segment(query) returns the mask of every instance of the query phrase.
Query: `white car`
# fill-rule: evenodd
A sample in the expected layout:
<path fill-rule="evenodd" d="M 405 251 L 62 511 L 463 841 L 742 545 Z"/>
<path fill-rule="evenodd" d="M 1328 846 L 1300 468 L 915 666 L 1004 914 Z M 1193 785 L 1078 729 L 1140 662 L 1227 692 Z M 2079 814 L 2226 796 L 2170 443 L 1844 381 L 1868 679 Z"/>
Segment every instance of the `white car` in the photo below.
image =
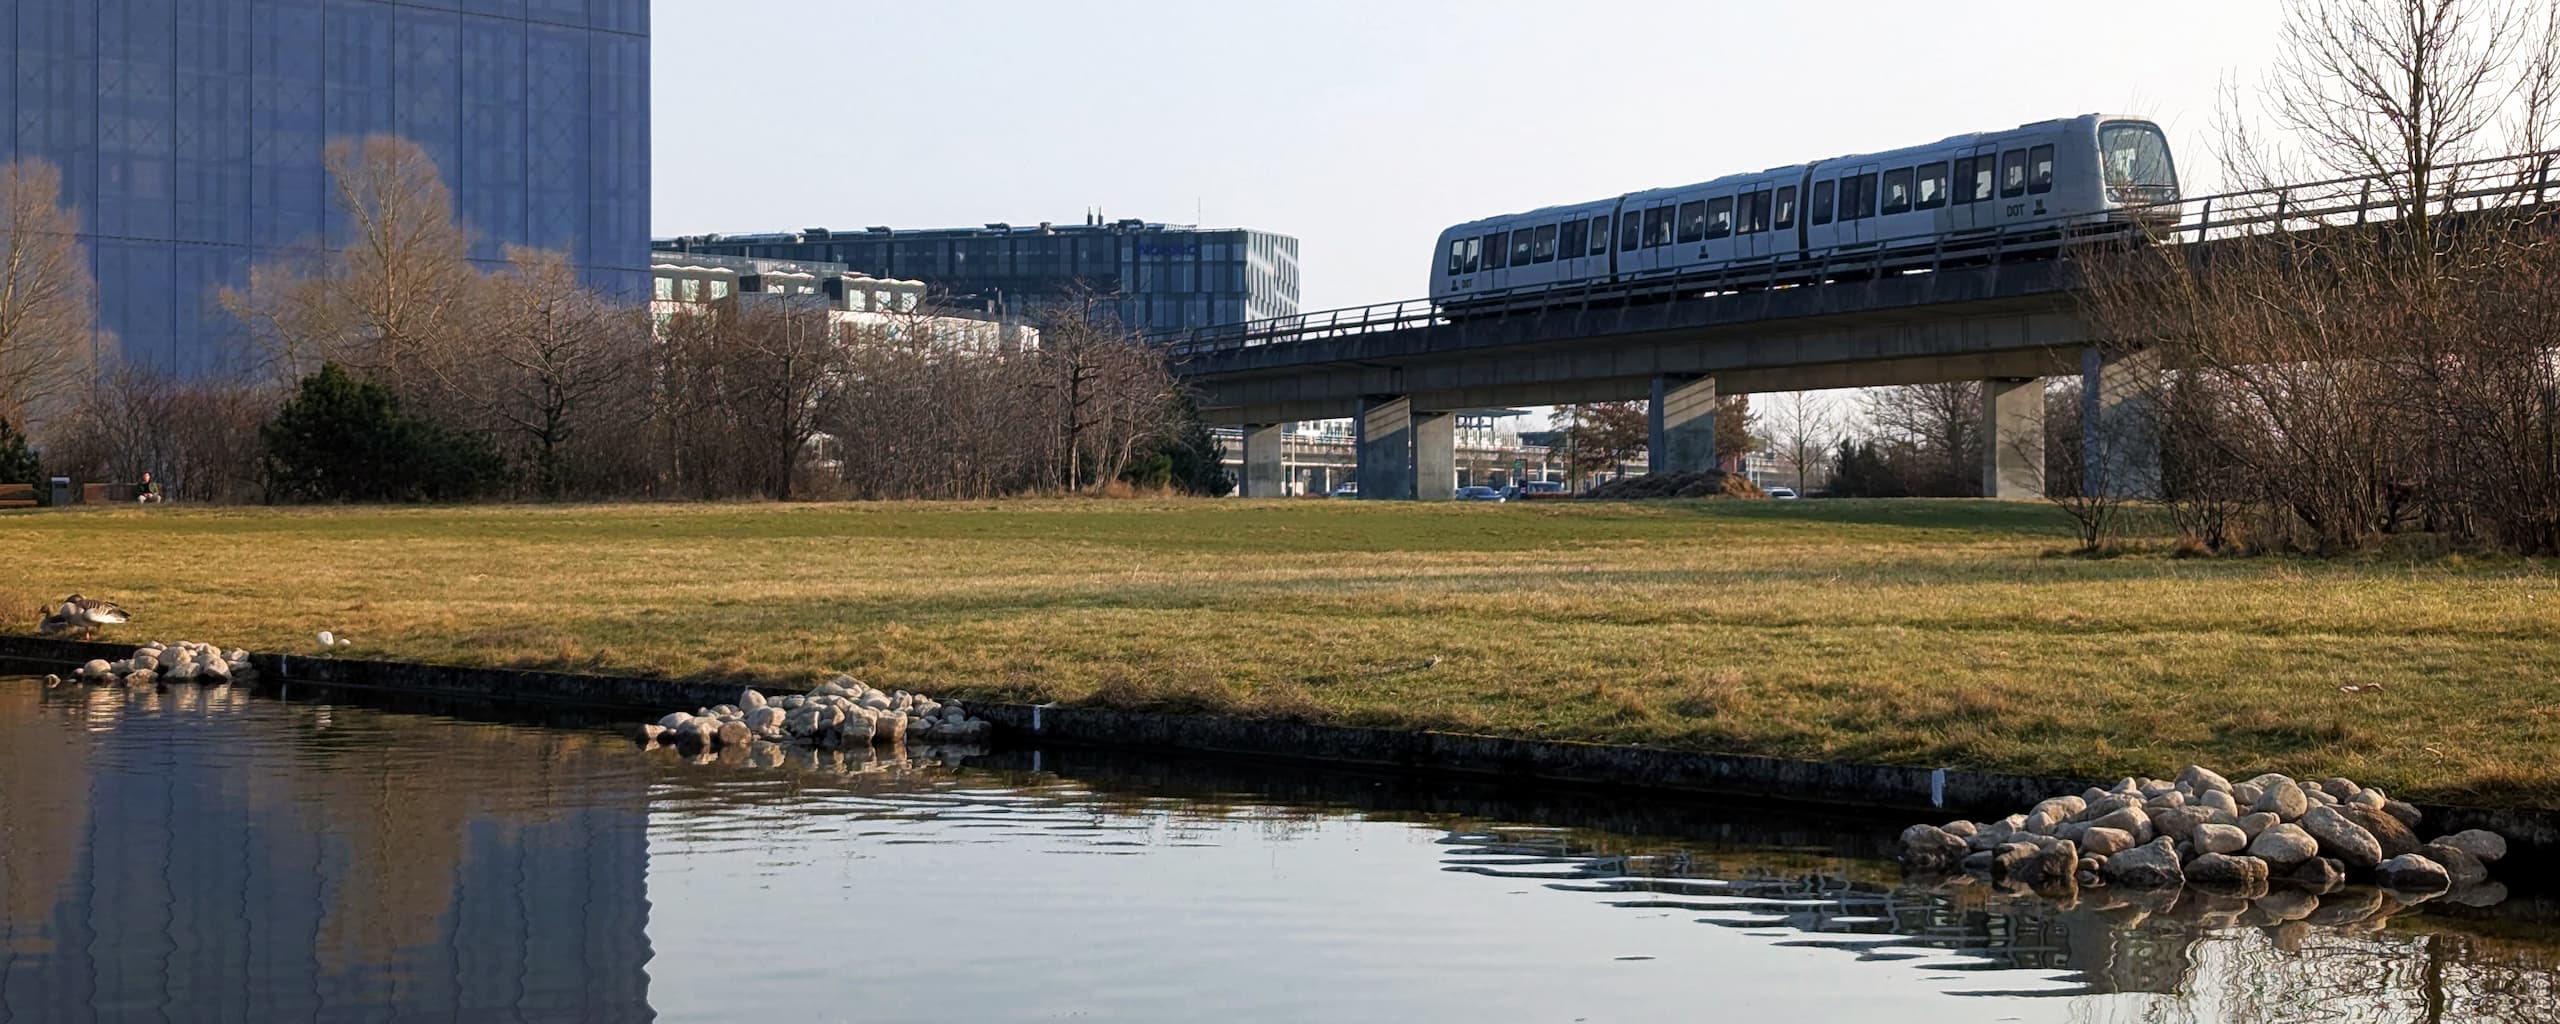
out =
<path fill-rule="evenodd" d="M 1794 500 L 1799 498 L 1798 493 L 1791 488 L 1782 486 L 1775 486 L 1766 489 L 1766 493 L 1770 498 L 1778 500 Z"/>

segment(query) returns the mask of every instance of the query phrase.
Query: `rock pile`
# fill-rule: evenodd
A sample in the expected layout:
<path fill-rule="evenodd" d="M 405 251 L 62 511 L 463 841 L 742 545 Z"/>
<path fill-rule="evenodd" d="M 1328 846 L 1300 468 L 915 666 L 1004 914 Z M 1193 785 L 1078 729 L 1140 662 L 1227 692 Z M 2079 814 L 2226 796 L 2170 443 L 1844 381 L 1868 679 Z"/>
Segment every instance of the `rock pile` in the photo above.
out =
<path fill-rule="evenodd" d="M 1903 861 L 1914 869 L 1987 875 L 2035 889 L 2106 885 L 2152 890 L 2186 885 L 2255 897 L 2281 882 L 2326 892 L 2351 879 L 2368 880 L 2399 893 L 2427 896 L 2479 885 L 2506 851 L 2506 840 L 2491 831 L 2469 830 L 2422 842 L 2417 834 L 2423 817 L 2414 806 L 2342 777 L 2310 782 L 2270 773 L 2235 784 L 2210 769 L 2190 767 L 2173 781 L 2126 778 L 2109 787 L 2044 800 L 2028 811 L 1996 821 L 1914 825 L 1902 834 Z"/>
<path fill-rule="evenodd" d="M 911 740 L 950 743 L 981 742 L 992 730 L 992 723 L 968 716 L 960 704 L 902 690 L 888 694 L 845 675 L 803 694 L 770 698 L 751 688 L 743 691 L 735 704 L 670 714 L 639 729 L 642 740 L 719 749 L 758 742 L 791 743 L 833 749 L 874 744 L 897 745 Z"/>
<path fill-rule="evenodd" d="M 157 642 L 138 647 L 131 657 L 113 662 L 95 658 L 74 671 L 74 678 L 82 682 L 104 685 L 146 686 L 156 683 L 187 683 L 213 685 L 254 681 L 256 673 L 245 650 L 234 649 L 226 651 L 207 643 L 184 641 L 173 644 Z"/>

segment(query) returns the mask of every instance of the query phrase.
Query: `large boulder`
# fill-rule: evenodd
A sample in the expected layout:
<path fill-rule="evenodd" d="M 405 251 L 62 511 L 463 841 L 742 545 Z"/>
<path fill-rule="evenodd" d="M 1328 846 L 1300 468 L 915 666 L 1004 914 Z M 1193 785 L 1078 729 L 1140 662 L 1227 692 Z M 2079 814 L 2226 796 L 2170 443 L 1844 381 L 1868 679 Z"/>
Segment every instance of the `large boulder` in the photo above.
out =
<path fill-rule="evenodd" d="M 2391 857 L 2375 868 L 2376 881 L 2386 888 L 2413 893 L 2432 893 L 2448 891 L 2452 886 L 2452 880 L 2446 868 L 2432 860 L 2414 853 Z"/>
<path fill-rule="evenodd" d="M 2317 782 L 2318 789 L 2334 799 L 2342 802 L 2362 791 L 2362 787 L 2351 780 L 2340 777 L 2334 777 Z"/>
<path fill-rule="evenodd" d="M 2122 830 L 2133 836 L 2137 843 L 2148 843 L 2158 834 L 2149 814 L 2139 806 L 2122 806 L 2103 816 L 2087 822 L 2091 828 L 2113 828 Z"/>
<path fill-rule="evenodd" d="M 765 704 L 759 699 L 746 713 L 744 721 L 747 728 L 757 737 L 768 740 L 777 739 L 784 735 L 783 723 L 788 713 L 783 709 Z"/>
<path fill-rule="evenodd" d="M 2267 786 L 2258 800 L 2247 808 L 2252 812 L 2274 813 L 2282 821 L 2297 821 L 2308 809 L 2310 802 L 2302 790 L 2288 781 L 2284 784 Z"/>
<path fill-rule="evenodd" d="M 2476 885 L 2487 880 L 2488 872 L 2486 865 L 2467 850 L 2438 841 L 2421 847 L 2417 854 L 2443 867 L 2453 887 L 2458 888 Z"/>
<path fill-rule="evenodd" d="M 2264 893 L 2270 877 L 2269 865 L 2264 861 L 2251 856 L 2233 856 L 2221 853 L 2205 853 L 2184 864 L 2185 879 L 2190 883 L 2222 889 Z"/>
<path fill-rule="evenodd" d="M 2384 858 L 2380 844 L 2371 832 L 2347 817 L 2337 809 L 2326 805 L 2310 808 L 2297 823 L 2317 841 L 2323 856 L 2339 860 L 2348 868 L 2356 870 L 2373 870 Z"/>
<path fill-rule="evenodd" d="M 2133 834 L 2118 828 L 2089 826 L 2081 833 L 2077 842 L 2083 852 L 2093 856 L 2110 857 L 2138 846 Z"/>
<path fill-rule="evenodd" d="M 2107 858 L 2102 874 L 2108 881 L 2132 888 L 2167 888 L 2181 885 L 2185 878 L 2174 843 L 2164 836 L 2150 843 Z"/>
<path fill-rule="evenodd" d="M 2423 819 L 2423 813 L 2415 806 L 2407 802 L 2394 798 L 2385 800 L 2382 810 L 2394 817 L 2413 830 L 2419 826 Z"/>
<path fill-rule="evenodd" d="M 664 730 L 671 732 L 679 730 L 682 726 L 694 716 L 684 712 L 675 712 L 662 717 L 657 724 Z"/>
<path fill-rule="evenodd" d="M 2415 853 L 2422 844 L 2415 834 L 2403 822 L 2384 811 L 2378 803 L 2369 804 L 2357 803 L 2339 808 L 2338 813 L 2363 828 L 2375 838 L 2382 855 L 2385 859 Z"/>
<path fill-rule="evenodd" d="M 2183 843 L 2193 843 L 2195 828 L 2213 821 L 2215 812 L 2204 807 L 2180 806 L 2155 811 L 2151 816 L 2156 834 L 2176 839 Z"/>
<path fill-rule="evenodd" d="M 768 699 L 756 689 L 749 688 L 742 691 L 736 705 L 743 710 L 750 712 L 767 707 L 769 703 Z"/>
<path fill-rule="evenodd" d="M 2072 884 L 2080 858 L 2076 844 L 2069 841 L 2052 841 L 2036 845 L 2034 852 L 2022 862 L 2007 867 L 2006 876 L 2017 883 L 2041 889 Z"/>
<path fill-rule="evenodd" d="M 2507 854 L 2507 844 L 2503 837 L 2487 830 L 2471 829 L 2442 837 L 2436 842 L 2463 850 L 2484 863 L 2495 863 Z"/>
<path fill-rule="evenodd" d="M 2236 825 L 2205 823 L 2196 826 L 2193 831 L 2193 846 L 2209 855 L 2222 855 L 2239 853 L 2248 847 L 2250 840 L 2246 832 Z"/>
<path fill-rule="evenodd" d="M 746 725 L 736 721 L 722 721 L 713 736 L 722 749 L 744 748 L 752 741 L 753 735 Z"/>
<path fill-rule="evenodd" d="M 2240 816 L 2235 823 L 2253 840 L 2269 829 L 2283 822 L 2277 814 L 2266 812 L 2254 812 Z"/>
<path fill-rule="evenodd" d="M 2320 849 L 2318 841 L 2300 826 L 2292 823 L 2279 823 L 2268 828 L 2257 836 L 2248 847 L 2249 854 L 2264 860 L 2280 870 L 2289 869 L 2317 857 Z"/>
<path fill-rule="evenodd" d="M 2190 765 L 2178 776 L 2177 784 L 2192 794 L 2200 795 L 2206 792 L 2220 792 L 2228 794 L 2233 785 L 2222 775 L 2199 765 Z"/>

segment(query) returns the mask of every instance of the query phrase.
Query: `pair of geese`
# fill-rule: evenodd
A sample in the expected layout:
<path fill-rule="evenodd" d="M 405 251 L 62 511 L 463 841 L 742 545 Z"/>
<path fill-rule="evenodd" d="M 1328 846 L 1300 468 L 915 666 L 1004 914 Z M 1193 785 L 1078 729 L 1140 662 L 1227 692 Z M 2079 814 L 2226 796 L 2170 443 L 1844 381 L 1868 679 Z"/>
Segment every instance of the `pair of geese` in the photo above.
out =
<path fill-rule="evenodd" d="M 49 609 L 39 621 L 38 632 L 40 636 L 55 637 L 78 632 L 83 639 L 91 639 L 99 627 L 126 623 L 131 618 L 125 610 L 110 602 L 85 597 L 75 593 Z"/>

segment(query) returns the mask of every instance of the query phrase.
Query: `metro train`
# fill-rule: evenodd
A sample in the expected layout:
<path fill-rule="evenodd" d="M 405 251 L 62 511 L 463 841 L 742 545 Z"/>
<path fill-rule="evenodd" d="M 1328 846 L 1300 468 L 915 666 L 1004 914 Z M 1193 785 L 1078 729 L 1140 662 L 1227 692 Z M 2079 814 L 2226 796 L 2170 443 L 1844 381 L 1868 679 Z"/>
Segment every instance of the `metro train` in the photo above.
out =
<path fill-rule="evenodd" d="M 1830 159 L 1459 224 L 1442 232 L 1434 258 L 1432 299 L 1445 310 L 1484 309 L 1558 285 L 1609 287 L 1695 271 L 1767 269 L 1766 281 L 1804 284 L 1847 257 L 1867 271 L 1895 268 L 1897 253 L 1962 262 L 2050 250 L 2063 239 L 2175 222 L 2179 192 L 2174 160 L 2160 127 L 2145 119 L 2093 114 L 2020 126 L 2014 130 L 1955 136 L 1929 145 Z"/>

